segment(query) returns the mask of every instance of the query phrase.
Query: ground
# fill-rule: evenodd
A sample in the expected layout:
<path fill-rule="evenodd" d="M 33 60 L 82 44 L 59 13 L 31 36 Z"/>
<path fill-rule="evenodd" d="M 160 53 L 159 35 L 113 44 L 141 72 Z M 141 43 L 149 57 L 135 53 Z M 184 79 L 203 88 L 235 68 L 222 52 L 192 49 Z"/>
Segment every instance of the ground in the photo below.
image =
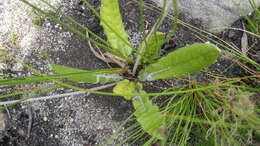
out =
<path fill-rule="evenodd" d="M 4 112 L 6 119 L 5 131 L 1 133 L 0 145 L 17 145 L 66 146 L 94 145 L 102 141 L 111 136 L 117 127 L 119 122 L 125 119 L 133 112 L 131 102 L 125 100 L 119 97 L 105 96 L 91 94 L 89 95 L 80 95 L 50 100 L 19 104 L 8 108 Z M 50 73 L 48 63 L 53 63 L 83 69 L 92 70 L 96 69 L 107 68 L 107 64 L 94 57 L 89 48 L 87 41 L 63 28 L 50 20 L 45 19 L 41 32 L 37 39 L 38 48 L 28 53 L 23 57 L 23 61 L 40 70 L 46 73 Z M 136 44 L 140 42 L 141 38 L 139 24 L 138 5 L 131 1 L 124 0 L 120 3 L 126 30 L 130 33 L 130 41 Z M 82 24 L 87 26 L 96 33 L 104 37 L 102 28 L 100 27 L 98 19 L 86 9 L 82 8 L 82 3 L 78 2 L 68 2 L 69 8 L 64 5 L 60 7 Z M 180 26 L 171 41 L 164 45 L 165 53 L 192 43 L 201 41 L 193 32 L 184 27 Z M 230 30 L 216 35 L 228 41 L 233 41 L 238 47 L 240 44 L 241 32 Z M 11 77 L 31 75 L 32 73 L 26 69 L 17 70 L 17 64 L 12 61 L 8 63 L 7 71 Z M 225 56 L 221 56 L 216 64 L 209 69 L 216 72 L 220 72 L 232 64 L 231 60 Z M 145 17 L 147 29 L 151 28 L 152 24 L 157 20 L 158 14 L 146 8 L 145 13 Z M 200 19 L 190 19 L 186 14 L 181 14 L 180 19 L 199 28 L 203 29 Z M 161 91 L 156 87 L 167 86 L 162 82 L 158 81 L 150 83 L 145 86 L 149 91 Z M 233 66 L 227 73 L 232 77 L 247 73 L 237 66 Z M 166 19 L 158 31 L 168 33 L 172 27 L 170 20 Z M 70 89 L 62 88 L 57 89 L 59 90 L 51 91 L 41 96 L 70 92 Z M 201 73 L 196 73 L 193 77 L 200 81 L 205 81 L 205 76 Z M 232 26 L 242 28 L 242 20 L 238 20 Z M 92 4 L 98 9 L 100 4 L 98 1 L 91 0 Z M 175 79 L 168 81 L 173 84 L 178 84 Z M 6 100 L 20 99 L 20 95 Z M 30 84 L 23 88 L 42 85 Z M 13 51 L 15 56 L 19 57 L 19 51 Z M 92 86 L 85 84 L 80 86 L 87 88 Z M 3 94 L 14 92 L 14 89 Z M 111 92 L 111 89 L 106 90 Z"/>

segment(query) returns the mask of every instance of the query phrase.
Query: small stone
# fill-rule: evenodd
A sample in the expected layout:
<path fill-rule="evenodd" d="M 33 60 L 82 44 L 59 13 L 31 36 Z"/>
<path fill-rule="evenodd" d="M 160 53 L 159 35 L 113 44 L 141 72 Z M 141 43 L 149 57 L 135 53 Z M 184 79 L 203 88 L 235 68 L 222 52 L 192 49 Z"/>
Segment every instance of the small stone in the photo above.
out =
<path fill-rule="evenodd" d="M 21 63 L 17 63 L 12 67 L 12 71 L 19 72 L 19 71 L 23 71 L 23 65 L 19 64 Z"/>
<path fill-rule="evenodd" d="M 43 121 L 46 121 L 44 122 L 48 121 L 48 119 L 45 115 L 45 117 L 43 117 Z"/>
<path fill-rule="evenodd" d="M 230 32 L 229 30 L 228 36 L 229 38 L 234 39 L 235 36 L 236 38 L 236 32 L 232 30 Z"/>
<path fill-rule="evenodd" d="M 3 70 L 7 68 L 7 65 L 4 63 L 0 63 L 0 70 Z"/>
<path fill-rule="evenodd" d="M 21 129 L 20 129 L 16 132 L 21 136 L 25 136 L 25 131 Z"/>

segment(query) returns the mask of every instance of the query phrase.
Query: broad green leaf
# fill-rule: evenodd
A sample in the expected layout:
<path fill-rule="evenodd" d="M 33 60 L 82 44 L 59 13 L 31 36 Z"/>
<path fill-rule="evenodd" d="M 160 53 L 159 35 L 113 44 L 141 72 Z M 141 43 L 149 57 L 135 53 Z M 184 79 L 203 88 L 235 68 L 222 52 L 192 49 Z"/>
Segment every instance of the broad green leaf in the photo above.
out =
<path fill-rule="evenodd" d="M 152 39 L 148 40 L 146 45 L 147 45 L 145 50 L 143 54 L 143 59 L 145 63 L 151 63 L 153 62 L 160 57 L 161 51 L 161 47 L 165 42 L 165 34 L 161 32 L 157 32 L 150 38 Z M 139 47 L 139 48 L 138 48 L 140 52 L 140 49 L 141 49 L 144 44 L 145 46 L 145 42 L 143 41 Z"/>
<path fill-rule="evenodd" d="M 156 63 L 149 65 L 139 72 L 139 79 L 149 81 L 159 79 L 169 79 L 174 77 L 176 78 L 180 77 L 196 72 L 200 71 L 204 68 L 209 66 L 215 63 L 220 53 L 220 49 L 219 49 L 215 46 L 211 44 L 205 43 L 195 43 L 195 44 L 184 47 L 177 50 L 158 60 Z"/>
<path fill-rule="evenodd" d="M 140 97 L 141 96 L 137 96 L 133 98 L 133 103 L 135 110 L 134 114 L 136 117 L 138 122 L 141 126 L 143 130 L 153 137 L 157 138 L 158 139 L 163 140 L 167 137 L 166 136 L 164 131 L 166 123 L 166 119 L 164 115 L 162 115 L 158 106 L 152 103 L 148 96 L 144 96 Z M 141 91 L 141 93 L 146 93 L 143 91 Z"/>
<path fill-rule="evenodd" d="M 166 136 L 163 131 L 166 123 L 165 124 L 166 118 L 161 113 L 159 109 L 159 107 L 152 103 L 148 96 L 135 96 L 133 99 L 133 103 L 135 110 L 134 116 L 135 115 L 138 122 L 144 131 L 153 137 L 162 140 L 166 138 Z M 145 94 L 145 91 L 142 90 L 142 84 L 140 83 L 135 83 L 128 80 L 124 80 L 120 82 L 114 87 L 113 92 L 117 94 L 132 94 L 136 93 Z M 132 99 L 132 96 L 124 96 L 125 99 L 130 100 Z"/>
<path fill-rule="evenodd" d="M 106 69 L 91 71 L 82 70 L 69 67 L 53 64 L 51 65 L 54 72 L 58 74 L 67 74 L 78 73 L 82 73 L 84 74 L 73 75 L 75 76 L 65 77 L 68 79 L 79 82 L 96 83 L 105 83 L 109 82 L 118 81 L 122 79 L 122 77 L 117 73 L 124 70 L 120 69 Z"/>
<path fill-rule="evenodd" d="M 124 56 L 128 56 L 131 54 L 132 50 L 133 49 L 129 46 L 130 44 L 128 40 L 128 35 L 125 30 L 124 27 L 121 16 L 119 7 L 118 0 L 102 0 L 101 5 L 100 11 L 101 21 L 101 26 L 103 27 L 105 35 L 106 35 L 108 40 L 112 47 L 119 50 Z M 120 38 L 119 36 L 120 34 Z"/>
<path fill-rule="evenodd" d="M 136 93 L 135 88 L 135 83 L 125 79 L 126 80 L 121 81 L 118 83 L 117 84 L 113 89 L 113 92 L 117 94 L 132 94 Z M 132 98 L 132 96 L 125 96 L 123 97 L 127 100 L 131 100 Z"/>

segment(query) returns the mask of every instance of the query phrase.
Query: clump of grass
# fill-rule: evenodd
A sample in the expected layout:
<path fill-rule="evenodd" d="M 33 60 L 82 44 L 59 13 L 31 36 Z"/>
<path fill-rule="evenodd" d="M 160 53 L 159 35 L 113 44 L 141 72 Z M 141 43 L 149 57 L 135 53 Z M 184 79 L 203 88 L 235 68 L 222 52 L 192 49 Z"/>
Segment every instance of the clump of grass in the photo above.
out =
<path fill-rule="evenodd" d="M 210 90 L 197 91 L 165 97 L 165 101 L 160 106 L 163 114 L 167 119 L 167 123 L 163 130 L 167 135 L 167 140 L 162 142 L 155 139 L 155 138 L 145 134 L 141 127 L 138 123 L 132 124 L 117 134 L 117 135 L 121 135 L 126 132 L 125 139 L 121 144 L 126 143 L 148 145 L 154 144 L 167 145 L 246 145 L 253 144 L 254 139 L 253 135 L 259 131 L 260 118 L 258 117 L 259 109 L 254 103 L 256 93 L 248 91 L 248 86 L 242 82 L 239 82 L 240 86 L 230 83 L 226 84 L 222 86 L 218 86 L 214 89 Z M 168 91 L 176 91 L 180 90 L 183 91 L 196 88 L 205 88 L 205 85 L 202 84 L 195 81 L 190 81 L 189 85 L 185 85 L 180 87 L 175 87 Z M 126 121 L 131 123 L 136 120 L 134 117 Z M 217 84 L 221 83 L 218 81 L 216 82 L 212 82 L 211 85 Z"/>
<path fill-rule="evenodd" d="M 248 16 L 243 17 L 246 19 L 247 23 L 246 27 L 247 27 L 248 30 L 258 35 L 260 35 L 260 11 L 258 7 L 257 7 L 255 2 L 253 1 L 255 0 L 249 0 L 251 7 L 254 11 L 250 17 Z"/>

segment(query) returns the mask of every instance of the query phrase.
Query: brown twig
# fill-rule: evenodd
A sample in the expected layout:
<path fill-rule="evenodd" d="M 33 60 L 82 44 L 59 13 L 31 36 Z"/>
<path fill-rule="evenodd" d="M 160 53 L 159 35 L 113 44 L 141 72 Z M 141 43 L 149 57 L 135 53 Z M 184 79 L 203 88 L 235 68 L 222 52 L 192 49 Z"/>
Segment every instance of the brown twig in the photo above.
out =
<path fill-rule="evenodd" d="M 90 41 L 88 39 L 88 44 L 92 53 L 98 58 L 106 63 L 107 63 L 108 66 L 110 66 L 109 63 L 114 63 L 121 67 L 121 68 L 125 68 L 126 64 L 126 63 L 122 61 L 124 60 L 119 60 L 121 59 L 112 54 L 108 52 L 107 52 L 103 54 L 97 46 L 95 47 L 98 48 L 99 53 L 95 50 Z M 86 35 L 89 37 L 88 31 L 87 33 L 86 31 Z"/>
<path fill-rule="evenodd" d="M 97 52 L 94 48 L 89 40 L 88 39 L 88 44 L 89 46 L 91 51 L 95 56 L 96 57 L 103 61 L 107 63 L 112 62 Z M 86 36 L 89 37 L 88 31 L 87 33 L 86 31 Z"/>
<path fill-rule="evenodd" d="M 27 100 L 21 102 L 23 103 L 37 101 L 51 99 L 63 97 L 77 95 L 81 94 L 85 94 L 88 92 L 82 91 L 77 91 L 75 92 L 67 93 L 55 95 L 41 97 L 35 98 L 31 98 Z M 116 83 L 113 83 L 109 84 L 101 86 L 88 89 L 89 90 L 95 91 L 105 89 L 113 86 L 117 84 Z M 0 106 L 2 105 L 6 105 L 16 103 L 20 101 L 18 100 L 14 100 L 10 101 L 0 102 Z M 87 95 L 89 95 L 88 93 Z"/>

